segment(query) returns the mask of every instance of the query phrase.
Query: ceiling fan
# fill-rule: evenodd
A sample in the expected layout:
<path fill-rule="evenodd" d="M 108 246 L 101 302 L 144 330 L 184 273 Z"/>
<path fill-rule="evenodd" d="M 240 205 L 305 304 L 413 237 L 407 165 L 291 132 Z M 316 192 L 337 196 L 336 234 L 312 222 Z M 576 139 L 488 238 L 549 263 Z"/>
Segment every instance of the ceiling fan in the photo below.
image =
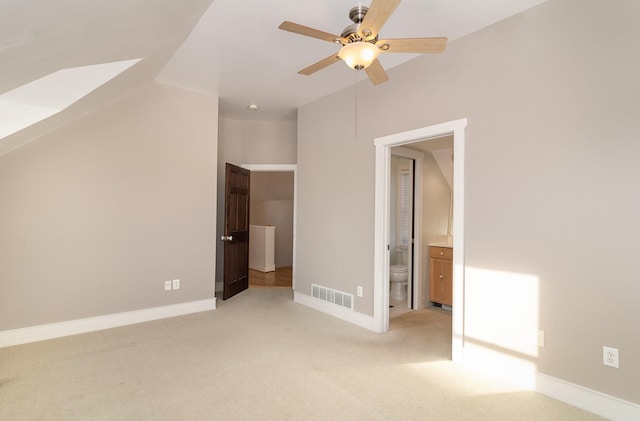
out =
<path fill-rule="evenodd" d="M 342 60 L 350 67 L 356 70 L 364 69 L 373 84 L 377 85 L 388 80 L 388 76 L 377 58 L 380 53 L 442 53 L 446 47 L 447 37 L 379 39 L 379 31 L 398 5 L 401 0 L 372 0 L 370 7 L 356 6 L 350 10 L 349 17 L 354 23 L 346 27 L 339 36 L 284 20 L 279 29 L 343 45 L 338 53 L 330 56 L 299 71 L 298 74 L 310 75 L 332 64 Z"/>

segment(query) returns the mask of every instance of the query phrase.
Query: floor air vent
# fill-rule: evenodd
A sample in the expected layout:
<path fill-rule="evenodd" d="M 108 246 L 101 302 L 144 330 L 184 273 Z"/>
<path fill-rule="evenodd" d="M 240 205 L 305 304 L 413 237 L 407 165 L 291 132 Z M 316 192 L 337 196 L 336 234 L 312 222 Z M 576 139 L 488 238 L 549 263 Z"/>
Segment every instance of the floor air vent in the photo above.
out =
<path fill-rule="evenodd" d="M 314 284 L 312 284 L 312 296 L 321 300 L 330 302 L 339 306 L 347 308 L 353 310 L 353 295 Z"/>

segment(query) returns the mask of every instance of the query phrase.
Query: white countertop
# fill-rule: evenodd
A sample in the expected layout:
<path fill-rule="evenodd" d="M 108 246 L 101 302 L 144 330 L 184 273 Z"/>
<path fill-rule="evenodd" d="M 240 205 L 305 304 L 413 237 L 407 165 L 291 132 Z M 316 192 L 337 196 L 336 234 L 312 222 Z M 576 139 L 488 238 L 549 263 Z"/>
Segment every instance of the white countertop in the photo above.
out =
<path fill-rule="evenodd" d="M 453 247 L 452 243 L 448 242 L 433 242 L 435 243 L 430 243 L 428 244 L 429 246 L 440 247 L 452 248 Z"/>

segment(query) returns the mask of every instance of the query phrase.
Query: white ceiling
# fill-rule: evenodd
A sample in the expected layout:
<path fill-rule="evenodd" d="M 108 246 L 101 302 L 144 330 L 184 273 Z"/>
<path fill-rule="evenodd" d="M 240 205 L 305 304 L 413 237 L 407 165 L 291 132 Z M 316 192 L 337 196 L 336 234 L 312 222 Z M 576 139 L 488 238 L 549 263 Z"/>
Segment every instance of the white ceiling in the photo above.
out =
<path fill-rule="evenodd" d="M 0 95 L 59 70 L 142 57 L 141 61 L 60 113 L 0 141 L 0 154 L 33 139 L 154 79 L 219 96 L 221 117 L 245 120 L 294 119 L 297 107 L 365 79 L 365 73 L 352 71 L 340 62 L 310 76 L 297 75 L 297 71 L 336 52 L 338 48 L 335 44 L 279 30 L 277 25 L 288 20 L 338 35 L 350 22 L 348 12 L 358 2 L 350 0 L 131 0 L 124 1 L 74 0 L 2 0 L 0 8 Z M 541 3 L 546 0 L 403 0 L 380 33 L 386 38 L 445 36 L 451 41 Z M 414 54 L 383 54 L 380 60 L 387 69 L 414 58 Z M 248 112 L 247 107 L 252 102 L 261 108 L 256 112 Z"/>
<path fill-rule="evenodd" d="M 349 9 L 359 4 L 356 0 L 242 0 L 215 0 L 184 44 L 157 79 L 220 96 L 220 112 L 223 117 L 238 119 L 273 119 L 295 116 L 295 108 L 350 85 L 367 77 L 364 72 L 356 72 L 339 62 L 311 76 L 298 75 L 297 71 L 338 51 L 339 47 L 332 43 L 279 30 L 278 26 L 286 20 L 338 35 L 351 23 L 348 16 Z M 546 0 L 403 0 L 380 32 L 386 38 L 445 36 L 452 41 L 541 3 Z M 387 69 L 414 58 L 416 54 L 381 54 L 380 61 Z M 252 102 L 262 107 L 258 113 L 249 113 L 246 108 Z M 360 3 L 369 6 L 370 0 Z"/>
<path fill-rule="evenodd" d="M 0 95 L 62 70 L 139 58 L 143 60 L 58 113 L 0 140 L 0 155 L 7 153 L 153 80 L 185 40 L 203 14 L 211 4 L 212 0 L 128 0 L 124 1 L 74 0 L 0 0 Z M 37 102 L 45 104 L 57 102 L 57 98 L 47 98 L 44 92 Z M 0 125 L 5 116 L 0 114 Z"/>

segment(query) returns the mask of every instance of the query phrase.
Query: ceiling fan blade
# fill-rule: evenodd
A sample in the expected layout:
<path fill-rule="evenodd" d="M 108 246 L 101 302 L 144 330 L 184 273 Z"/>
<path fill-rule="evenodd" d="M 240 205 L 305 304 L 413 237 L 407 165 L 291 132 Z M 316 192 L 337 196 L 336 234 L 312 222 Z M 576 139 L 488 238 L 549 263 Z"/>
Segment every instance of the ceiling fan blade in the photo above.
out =
<path fill-rule="evenodd" d="M 447 42 L 447 37 L 434 37 L 432 38 L 405 38 L 380 40 L 375 44 L 383 51 L 389 53 L 441 53 L 445 50 Z M 384 46 L 388 44 L 388 48 Z"/>
<path fill-rule="evenodd" d="M 374 85 L 380 84 L 388 80 L 388 76 L 385 71 L 378 59 L 375 59 L 365 70 L 369 78 Z"/>
<path fill-rule="evenodd" d="M 371 3 L 358 31 L 359 35 L 367 41 L 376 37 L 382 27 L 388 19 L 400 2 L 400 0 L 373 0 Z"/>
<path fill-rule="evenodd" d="M 338 41 L 346 43 L 347 41 L 345 38 L 332 34 L 312 28 L 308 27 L 288 21 L 284 21 L 279 27 L 279 29 L 310 37 L 327 41 L 332 42 Z"/>
<path fill-rule="evenodd" d="M 299 71 L 298 74 L 306 75 L 310 75 L 329 66 L 330 65 L 335 63 L 341 60 L 336 53 L 326 58 Z"/>

